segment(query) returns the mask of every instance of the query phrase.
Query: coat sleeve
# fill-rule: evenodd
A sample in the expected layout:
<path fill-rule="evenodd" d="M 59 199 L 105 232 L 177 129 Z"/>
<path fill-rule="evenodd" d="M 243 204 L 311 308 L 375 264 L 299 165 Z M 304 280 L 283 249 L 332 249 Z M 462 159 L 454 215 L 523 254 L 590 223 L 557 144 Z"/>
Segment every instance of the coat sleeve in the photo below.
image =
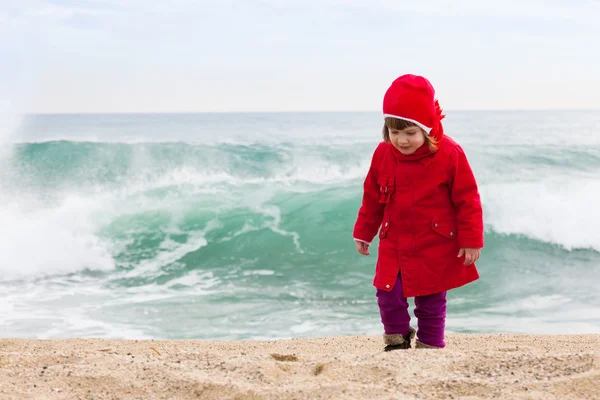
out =
<path fill-rule="evenodd" d="M 451 178 L 451 197 L 457 212 L 458 234 L 458 243 L 460 248 L 484 248 L 484 233 L 483 212 L 478 187 L 473 173 L 463 149 L 458 146 L 454 159 Z"/>
<path fill-rule="evenodd" d="M 375 151 L 372 158 L 370 167 L 363 185 L 364 190 L 361 205 L 358 212 L 358 216 L 354 227 L 353 234 L 354 239 L 368 243 L 372 241 L 380 228 L 383 217 L 385 204 L 379 203 L 380 192 L 377 180 L 377 167 L 385 150 L 384 143 L 381 143 Z"/>

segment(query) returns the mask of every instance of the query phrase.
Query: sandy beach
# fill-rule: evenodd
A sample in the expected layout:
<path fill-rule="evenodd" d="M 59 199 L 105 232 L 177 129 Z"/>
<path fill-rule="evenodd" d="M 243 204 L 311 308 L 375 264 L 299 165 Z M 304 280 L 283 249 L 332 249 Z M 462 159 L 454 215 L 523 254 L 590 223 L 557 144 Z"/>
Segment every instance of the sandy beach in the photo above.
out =
<path fill-rule="evenodd" d="M 0 399 L 304 399 L 479 399 L 488 398 L 511 399 L 600 399 L 600 335 L 450 335 L 447 339 L 447 348 L 442 350 L 411 349 L 403 351 L 383 352 L 381 338 L 373 336 L 302 339 L 271 341 L 130 341 L 89 339 L 47 340 L 0 339 Z"/>

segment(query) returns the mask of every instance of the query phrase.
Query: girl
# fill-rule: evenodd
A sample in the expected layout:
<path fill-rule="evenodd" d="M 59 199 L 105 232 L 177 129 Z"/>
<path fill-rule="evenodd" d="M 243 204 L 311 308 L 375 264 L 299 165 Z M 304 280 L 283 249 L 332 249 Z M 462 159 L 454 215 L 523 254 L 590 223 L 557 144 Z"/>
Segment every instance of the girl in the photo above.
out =
<path fill-rule="evenodd" d="M 464 152 L 458 144 L 443 133 L 441 121 L 444 117 L 430 82 L 422 76 L 402 75 L 394 81 L 385 94 L 383 102 L 384 125 L 383 139 L 374 152 L 370 168 L 364 182 L 364 194 L 353 233 L 357 250 L 360 254 L 369 255 L 369 245 L 379 229 L 379 247 L 374 280 L 384 332 L 385 351 L 410 348 L 415 331 L 410 325 L 407 297 L 414 297 L 415 305 L 414 313 L 418 321 L 416 348 L 443 348 L 446 311 L 446 291 L 476 280 L 479 276 L 474 262 L 480 257 L 480 249 L 484 246 L 482 210 L 477 184 Z"/>

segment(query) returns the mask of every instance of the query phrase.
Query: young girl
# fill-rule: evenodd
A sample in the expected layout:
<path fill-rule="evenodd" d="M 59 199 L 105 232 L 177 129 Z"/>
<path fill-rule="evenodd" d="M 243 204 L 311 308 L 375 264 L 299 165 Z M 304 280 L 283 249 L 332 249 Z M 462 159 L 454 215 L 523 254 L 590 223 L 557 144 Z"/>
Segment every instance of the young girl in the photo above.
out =
<path fill-rule="evenodd" d="M 435 97 L 434 89 L 428 80 L 421 76 L 403 75 L 394 81 L 385 94 L 383 102 L 384 125 L 383 139 L 374 152 L 370 168 L 364 182 L 364 194 L 353 234 L 359 254 L 369 255 L 369 245 L 379 229 L 379 249 L 374 280 L 384 332 L 385 351 L 410 348 L 415 331 L 410 325 L 407 297 L 414 297 L 415 305 L 414 313 L 418 320 L 416 348 L 443 348 L 446 311 L 446 291 L 476 280 L 479 276 L 474 262 L 480 257 L 480 249 L 484 246 L 482 210 L 477 184 L 464 152 L 458 144 L 443 133 L 441 109 Z"/>

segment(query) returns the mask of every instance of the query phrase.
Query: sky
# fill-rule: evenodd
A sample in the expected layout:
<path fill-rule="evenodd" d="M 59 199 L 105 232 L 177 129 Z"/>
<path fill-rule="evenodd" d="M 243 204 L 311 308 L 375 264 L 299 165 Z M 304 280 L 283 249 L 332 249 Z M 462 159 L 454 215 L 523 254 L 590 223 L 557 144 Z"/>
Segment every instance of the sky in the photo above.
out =
<path fill-rule="evenodd" d="M 597 42 L 600 37 L 600 1 L 564 0 L 443 1 L 434 0 L 418 4 L 413 0 L 237 0 L 0 0 L 0 110 L 29 113 L 344 111 L 380 111 L 383 94 L 393 79 L 405 73 L 424 75 L 432 82 L 444 109 L 547 109 L 600 108 L 600 53 Z"/>

